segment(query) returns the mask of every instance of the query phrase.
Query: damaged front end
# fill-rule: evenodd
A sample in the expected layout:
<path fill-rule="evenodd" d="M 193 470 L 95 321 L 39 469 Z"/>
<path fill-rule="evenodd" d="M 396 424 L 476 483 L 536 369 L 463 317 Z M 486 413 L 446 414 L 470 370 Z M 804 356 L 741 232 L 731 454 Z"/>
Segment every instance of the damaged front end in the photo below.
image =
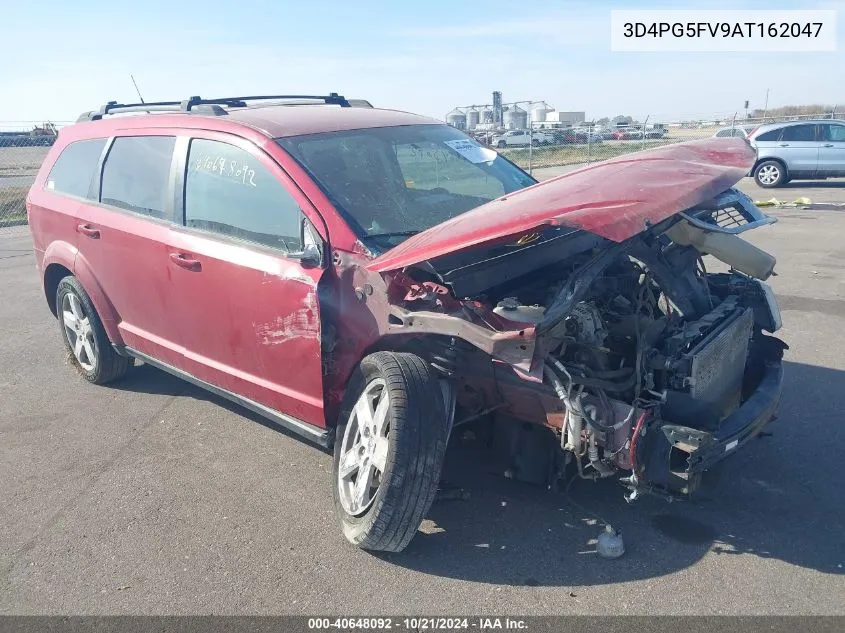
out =
<path fill-rule="evenodd" d="M 766 280 L 773 272 L 775 259 L 737 236 L 744 231 L 772 222 L 740 191 L 729 189 L 617 241 L 579 227 L 551 224 L 383 272 L 388 300 L 385 335 L 405 335 L 423 344 L 431 361 L 452 382 L 461 411 L 455 423 L 489 414 L 493 417 L 542 424 L 554 434 L 558 449 L 545 483 L 552 483 L 567 462 L 582 478 L 595 479 L 623 474 L 630 501 L 645 491 L 673 496 L 691 494 L 699 485 L 702 472 L 743 445 L 773 418 L 779 400 L 784 342 L 770 335 L 780 328 L 780 314 Z M 703 256 L 712 255 L 724 270 L 708 272 Z"/>

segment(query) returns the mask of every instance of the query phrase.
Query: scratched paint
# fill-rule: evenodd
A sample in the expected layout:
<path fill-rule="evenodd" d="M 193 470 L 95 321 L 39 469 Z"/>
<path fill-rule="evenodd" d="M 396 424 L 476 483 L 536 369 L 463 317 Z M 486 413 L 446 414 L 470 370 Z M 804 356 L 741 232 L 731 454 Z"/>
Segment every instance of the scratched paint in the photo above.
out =
<path fill-rule="evenodd" d="M 302 306 L 289 314 L 277 317 L 269 322 L 253 324 L 258 341 L 263 345 L 278 345 L 290 340 L 301 338 L 318 338 L 320 331 L 316 293 L 311 292 L 304 297 Z"/>
<path fill-rule="evenodd" d="M 281 281 L 291 281 L 311 286 L 315 285 L 314 280 L 299 270 L 295 267 L 288 267 L 283 269 L 277 274 L 265 271 L 262 276 L 261 285 L 271 285 Z"/>

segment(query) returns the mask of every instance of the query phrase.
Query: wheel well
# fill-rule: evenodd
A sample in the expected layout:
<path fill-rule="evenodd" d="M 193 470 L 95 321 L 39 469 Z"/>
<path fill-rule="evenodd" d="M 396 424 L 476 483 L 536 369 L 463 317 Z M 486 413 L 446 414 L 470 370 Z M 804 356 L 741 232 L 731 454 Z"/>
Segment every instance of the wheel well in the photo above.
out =
<path fill-rule="evenodd" d="M 756 161 L 752 170 L 752 175 L 755 173 L 760 164 L 771 161 L 780 164 L 784 171 L 785 176 L 788 176 L 788 171 L 787 167 L 785 163 L 782 159 L 778 158 L 769 157 L 767 158 L 763 158 Z"/>
<path fill-rule="evenodd" d="M 64 266 L 55 263 L 47 266 L 44 275 L 44 290 L 48 305 L 53 315 L 57 317 L 57 309 L 55 301 L 58 284 L 64 277 L 71 276 L 72 272 Z"/>

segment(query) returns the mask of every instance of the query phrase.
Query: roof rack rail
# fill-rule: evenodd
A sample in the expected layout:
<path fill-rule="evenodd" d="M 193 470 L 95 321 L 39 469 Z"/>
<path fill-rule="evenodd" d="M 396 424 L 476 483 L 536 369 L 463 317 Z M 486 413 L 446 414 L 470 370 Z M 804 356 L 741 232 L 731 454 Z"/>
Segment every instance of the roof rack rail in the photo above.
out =
<path fill-rule="evenodd" d="M 139 112 L 192 112 L 216 115 L 224 115 L 228 112 L 222 107 L 247 107 L 249 101 L 284 100 L 315 101 L 321 101 L 327 104 L 345 107 L 372 107 L 368 102 L 361 100 L 348 100 L 343 96 L 333 92 L 328 95 L 267 95 L 232 97 L 205 99 L 199 96 L 193 96 L 183 101 L 170 101 L 122 104 L 115 101 L 109 102 L 96 111 L 83 112 L 78 118 L 76 122 L 99 120 L 108 115 L 120 113 Z"/>
<path fill-rule="evenodd" d="M 342 107 L 351 107 L 349 101 L 343 96 L 333 92 L 328 95 L 271 95 L 249 96 L 232 97 L 209 99 L 204 99 L 198 96 L 192 97 L 186 101 L 182 102 L 182 108 L 188 111 L 199 105 L 223 105 L 231 107 L 247 107 L 247 101 L 286 100 L 321 101 L 331 105 L 338 105 Z"/>

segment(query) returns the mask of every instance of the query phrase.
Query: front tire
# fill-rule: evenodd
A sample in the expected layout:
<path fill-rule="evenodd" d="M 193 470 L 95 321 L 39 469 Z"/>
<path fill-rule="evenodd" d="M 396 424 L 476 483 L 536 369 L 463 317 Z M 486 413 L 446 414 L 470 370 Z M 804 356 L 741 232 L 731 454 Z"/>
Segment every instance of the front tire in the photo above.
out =
<path fill-rule="evenodd" d="M 497 143 L 497 147 L 501 149 L 506 147 L 506 142 L 504 141 L 500 141 Z"/>
<path fill-rule="evenodd" d="M 402 551 L 414 536 L 434 498 L 438 484 L 447 441 L 448 423 L 442 390 L 437 377 L 427 363 L 416 355 L 405 353 L 378 352 L 364 358 L 350 381 L 336 434 L 334 453 L 333 486 L 335 505 L 346 540 L 362 549 L 395 552 Z"/>
<path fill-rule="evenodd" d="M 761 188 L 774 188 L 786 183 L 786 171 L 783 165 L 777 161 L 772 160 L 768 160 L 760 163 L 756 168 L 754 174 L 755 181 Z"/>
<path fill-rule="evenodd" d="M 59 281 L 56 297 L 57 314 L 63 342 L 69 353 L 70 362 L 85 379 L 94 384 L 103 384 L 119 379 L 125 375 L 132 363 L 132 359 L 120 356 L 114 350 L 90 298 L 76 277 L 68 276 Z"/>

